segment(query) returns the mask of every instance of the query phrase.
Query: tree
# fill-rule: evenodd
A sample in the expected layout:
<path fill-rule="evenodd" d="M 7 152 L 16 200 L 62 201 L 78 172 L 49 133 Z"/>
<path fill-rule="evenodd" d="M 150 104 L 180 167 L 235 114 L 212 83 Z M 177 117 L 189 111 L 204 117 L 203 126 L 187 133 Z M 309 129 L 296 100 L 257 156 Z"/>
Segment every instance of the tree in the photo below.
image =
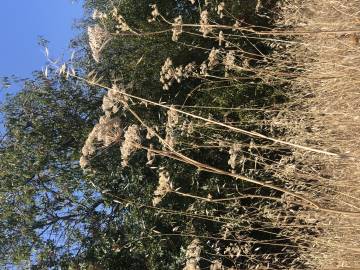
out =
<path fill-rule="evenodd" d="M 87 234 L 88 226 L 95 226 L 94 222 L 104 215 L 104 200 L 90 186 L 84 177 L 78 165 L 79 151 L 86 132 L 93 124 L 99 113 L 100 95 L 93 89 L 86 88 L 75 81 L 58 79 L 54 77 L 46 78 L 41 73 L 36 73 L 34 80 L 26 82 L 23 89 L 13 97 L 9 98 L 2 110 L 4 114 L 6 125 L 6 136 L 1 145 L 1 213 L 1 253 L 2 263 L 15 262 L 35 256 L 39 257 L 37 263 L 50 266 L 58 264 L 62 255 L 66 257 L 75 254 L 82 249 L 82 237 Z M 54 256 L 44 256 L 40 253 L 49 253 L 49 249 L 54 251 Z"/>

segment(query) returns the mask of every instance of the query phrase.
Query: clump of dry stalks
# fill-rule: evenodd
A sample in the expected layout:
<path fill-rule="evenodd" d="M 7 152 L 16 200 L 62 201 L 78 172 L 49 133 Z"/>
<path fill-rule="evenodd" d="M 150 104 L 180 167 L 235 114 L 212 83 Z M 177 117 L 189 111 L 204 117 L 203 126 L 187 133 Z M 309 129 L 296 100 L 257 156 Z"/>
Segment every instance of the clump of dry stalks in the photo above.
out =
<path fill-rule="evenodd" d="M 284 160 L 283 168 L 290 165 L 293 170 L 283 170 L 279 175 L 295 184 L 302 181 L 307 194 L 311 194 L 327 207 L 347 211 L 359 212 L 360 208 L 360 96 L 359 88 L 360 66 L 359 40 L 360 34 L 360 2 L 351 0 L 341 1 L 287 0 L 281 8 L 279 26 L 288 26 L 294 33 L 286 47 L 286 57 L 278 58 L 278 65 L 290 63 L 294 70 L 299 70 L 297 76 L 289 80 L 288 90 L 292 103 L 284 107 L 274 121 L 275 125 L 285 125 L 288 131 L 282 139 L 300 144 L 320 148 L 340 155 L 336 156 L 323 155 L 295 150 L 291 160 Z M 325 269 L 342 267 L 355 268 L 360 265 L 360 216 L 318 212 L 304 211 L 303 214 L 316 221 L 321 233 L 313 239 L 312 247 L 307 255 L 316 267 Z"/>
<path fill-rule="evenodd" d="M 165 62 L 160 74 L 164 90 L 171 91 L 172 82 L 193 78 L 210 80 L 213 70 L 224 71 L 222 78 L 237 83 L 240 79 L 238 73 L 247 74 L 247 79 L 285 89 L 289 101 L 272 109 L 246 108 L 242 109 L 256 109 L 265 117 L 255 120 L 251 124 L 269 128 L 269 135 L 245 129 L 242 123 L 221 122 L 143 98 L 129 95 L 115 87 L 110 88 L 103 107 L 106 117 L 90 135 L 83 152 L 82 166 L 89 166 L 89 156 L 95 152 L 92 141 L 102 142 L 106 146 L 112 143 L 120 143 L 123 134 L 120 126 L 112 127 L 104 133 L 97 131 L 102 126 L 107 127 L 110 117 L 117 112 L 125 97 L 145 104 L 164 108 L 168 114 L 168 122 L 162 128 L 166 137 L 162 138 L 158 128 L 146 126 L 146 121 L 128 107 L 124 106 L 138 120 L 141 127 L 133 125 L 126 129 L 122 146 L 123 156 L 123 165 L 127 165 L 131 154 L 142 149 L 148 151 L 149 163 L 153 164 L 155 155 L 175 159 L 216 174 L 233 177 L 234 181 L 242 180 L 275 191 L 267 197 L 253 192 L 239 196 L 266 199 L 254 202 L 252 206 L 241 205 L 241 198 L 227 198 L 215 201 L 211 196 L 203 198 L 196 195 L 177 192 L 170 183 L 168 171 L 159 171 L 159 187 L 154 193 L 153 205 L 158 205 L 167 193 L 175 193 L 209 203 L 226 203 L 227 211 L 219 218 L 215 219 L 216 212 L 205 215 L 215 222 L 223 222 L 222 231 L 216 236 L 225 241 L 230 238 L 228 246 L 212 245 L 215 255 L 210 269 L 231 269 L 222 267 L 221 258 L 233 259 L 235 268 L 237 259 L 246 257 L 249 261 L 248 268 L 274 267 L 278 269 L 304 267 L 328 269 L 342 267 L 354 268 L 360 265 L 360 187 L 359 183 L 360 169 L 360 97 L 358 88 L 360 75 L 359 35 L 360 31 L 360 2 L 353 0 L 338 1 L 332 0 L 286 0 L 278 6 L 277 28 L 273 30 L 256 31 L 250 26 L 241 26 L 235 13 L 233 25 L 212 25 L 206 5 L 199 15 L 199 24 L 188 26 L 180 17 L 167 21 L 173 32 L 172 41 L 177 42 L 183 34 L 184 27 L 192 27 L 206 38 L 210 37 L 218 41 L 219 47 L 206 52 L 209 58 L 200 64 L 190 63 L 186 66 L 175 67 L 169 57 Z M 186 139 L 191 140 L 198 129 L 219 128 L 248 136 L 252 140 L 242 141 L 219 141 L 216 137 L 203 139 L 207 146 L 227 150 L 229 154 L 229 171 L 224 171 L 191 159 L 176 150 L 190 145 L 173 137 L 189 127 L 191 122 L 191 132 L 186 132 Z M 277 228 L 279 232 L 272 245 L 281 247 L 277 253 L 257 253 L 263 246 L 249 236 L 256 224 L 262 224 L 263 228 Z M 250 40 L 260 40 L 273 48 L 272 54 L 245 52 L 234 41 L 233 35 L 246 36 Z M 200 253 L 200 244 L 206 236 L 199 236 L 189 245 L 184 269 L 199 269 Z M 140 136 L 140 128 L 147 129 L 163 147 L 156 149 Z M 261 153 L 270 149 L 281 152 L 284 147 L 290 150 L 277 159 L 270 160 Z M 278 183 L 267 183 L 265 179 L 255 179 L 261 170 L 272 174 Z M 229 15 L 224 2 L 214 7 L 220 19 Z M 163 18 L 155 4 L 150 22 Z M 100 45 L 95 44 L 90 37 L 91 47 L 97 50 Z M 256 12 L 261 12 L 261 1 L 257 1 Z M 222 29 L 232 29 L 231 37 Z M 93 58 L 100 62 L 98 53 Z M 121 16 L 120 25 L 126 23 Z M 251 162 L 254 167 L 243 166 Z M 239 224 L 239 219 L 247 221 Z M 122 31 L 130 30 L 119 27 Z M 104 134 L 105 139 L 98 134 Z"/>

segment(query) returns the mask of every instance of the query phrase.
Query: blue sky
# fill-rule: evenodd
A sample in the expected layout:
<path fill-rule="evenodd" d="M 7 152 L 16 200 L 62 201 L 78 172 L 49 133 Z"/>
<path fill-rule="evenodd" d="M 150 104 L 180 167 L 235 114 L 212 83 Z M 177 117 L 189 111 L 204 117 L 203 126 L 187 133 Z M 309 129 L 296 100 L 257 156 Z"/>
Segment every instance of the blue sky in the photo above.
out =
<path fill-rule="evenodd" d="M 41 36 L 50 42 L 49 45 L 50 56 L 60 56 L 64 53 L 69 54 L 68 45 L 71 38 L 75 36 L 76 32 L 72 26 L 75 20 L 82 17 L 81 1 L 74 2 L 71 0 L 1 0 L 0 13 L 0 35 L 1 39 L 0 46 L 0 77 L 15 75 L 22 78 L 31 76 L 32 71 L 41 69 L 45 65 L 46 59 L 42 48 L 38 44 L 38 37 Z M 21 85 L 15 85 L 8 92 L 13 92 L 19 89 Z M 0 104 L 4 97 L 4 90 L 0 90 Z"/>
<path fill-rule="evenodd" d="M 45 58 L 41 48 L 37 45 L 38 36 L 42 36 L 46 39 L 50 41 L 50 53 L 57 55 L 67 50 L 68 41 L 74 36 L 74 31 L 72 25 L 75 19 L 81 18 L 82 11 L 80 2 L 74 3 L 70 0 L 1 0 L 0 17 L 1 32 L 0 53 L 0 76 L 16 74 L 22 76 L 29 76 L 33 70 L 41 68 L 45 61 Z"/>

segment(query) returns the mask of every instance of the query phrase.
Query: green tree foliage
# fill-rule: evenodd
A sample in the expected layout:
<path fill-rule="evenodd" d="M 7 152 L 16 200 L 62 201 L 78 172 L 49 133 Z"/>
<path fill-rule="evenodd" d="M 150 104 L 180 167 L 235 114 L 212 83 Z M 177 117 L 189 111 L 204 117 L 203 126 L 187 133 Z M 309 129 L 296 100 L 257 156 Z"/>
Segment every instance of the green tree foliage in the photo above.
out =
<path fill-rule="evenodd" d="M 59 248 L 68 249 L 73 248 L 71 242 L 65 244 L 63 236 L 64 230 L 73 230 L 74 234 L 82 232 L 80 228 L 89 215 L 95 213 L 96 207 L 103 202 L 85 182 L 81 171 L 78 167 L 79 148 L 86 132 L 93 123 L 98 115 L 99 93 L 92 91 L 88 91 L 81 85 L 73 81 L 58 80 L 54 77 L 46 78 L 41 74 L 35 74 L 34 81 L 27 81 L 22 90 L 16 96 L 9 98 L 2 110 L 6 121 L 6 135 L 1 144 L 1 225 L 4 229 L 1 238 L 3 242 L 1 246 L 2 260 L 24 259 L 34 252 L 38 253 L 51 247 L 53 241 L 63 243 Z M 47 258 L 49 264 L 57 263 L 58 256 Z"/>

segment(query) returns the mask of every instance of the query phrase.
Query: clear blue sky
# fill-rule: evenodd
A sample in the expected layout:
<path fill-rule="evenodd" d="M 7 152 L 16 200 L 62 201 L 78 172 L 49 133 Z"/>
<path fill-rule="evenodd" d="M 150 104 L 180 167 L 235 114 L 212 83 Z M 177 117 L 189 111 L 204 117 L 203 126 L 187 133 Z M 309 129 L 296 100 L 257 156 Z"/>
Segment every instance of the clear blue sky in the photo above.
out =
<path fill-rule="evenodd" d="M 14 74 L 22 76 L 29 76 L 33 70 L 40 69 L 45 62 L 45 58 L 41 49 L 37 44 L 38 36 L 42 36 L 46 39 L 50 41 L 50 53 L 57 55 L 66 51 L 69 40 L 74 36 L 74 31 L 72 25 L 75 19 L 81 19 L 82 11 L 80 2 L 74 3 L 70 0 L 1 0 L 0 11 L 0 23 L 1 27 L 0 32 L 1 39 L 0 46 L 0 76 L 10 75 Z"/>
<path fill-rule="evenodd" d="M 38 44 L 38 37 L 41 36 L 50 42 L 49 46 L 50 56 L 60 56 L 64 53 L 69 54 L 68 45 L 69 41 L 76 33 L 72 26 L 75 20 L 82 17 L 81 1 L 74 2 L 71 0 L 0 0 L 0 35 L 1 39 L 0 46 L 0 77 L 15 75 L 22 78 L 30 77 L 33 70 L 40 70 L 45 65 L 46 59 L 43 50 Z M 13 92 L 19 89 L 20 85 L 16 85 L 9 90 Z M 0 92 L 0 104 L 4 97 L 4 90 Z"/>

